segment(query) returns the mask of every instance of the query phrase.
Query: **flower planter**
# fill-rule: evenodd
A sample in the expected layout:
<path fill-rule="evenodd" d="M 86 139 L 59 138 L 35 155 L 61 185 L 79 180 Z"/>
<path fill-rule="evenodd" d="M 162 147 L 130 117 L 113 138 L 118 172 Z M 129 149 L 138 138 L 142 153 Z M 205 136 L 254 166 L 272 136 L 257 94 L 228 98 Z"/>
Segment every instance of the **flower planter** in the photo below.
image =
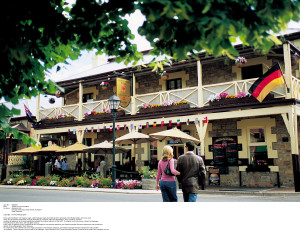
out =
<path fill-rule="evenodd" d="M 110 113 L 100 113 L 102 114 L 97 114 L 93 115 L 85 116 L 85 119 L 89 120 L 102 119 L 107 118 L 111 118 L 112 116 L 112 114 Z M 118 118 L 119 117 L 125 116 L 125 112 L 123 109 L 122 111 L 118 111 L 117 114 Z"/>
<path fill-rule="evenodd" d="M 100 87 L 103 89 L 101 90 L 107 90 L 107 88 L 109 87 L 105 86 Z"/>
<path fill-rule="evenodd" d="M 74 121 L 74 117 L 67 117 L 67 118 L 51 119 L 46 119 L 41 122 L 44 124 L 61 123 L 66 122 L 70 122 Z"/>
<path fill-rule="evenodd" d="M 234 104 L 238 104 L 253 103 L 259 103 L 259 102 L 255 97 L 251 96 L 250 97 L 236 98 L 232 98 L 222 99 L 215 101 L 211 101 L 208 103 L 212 106 L 222 106 Z M 270 94 L 266 96 L 266 97 L 263 101 L 263 102 L 274 99 L 274 95 L 272 94 Z"/>
<path fill-rule="evenodd" d="M 147 190 L 155 190 L 156 188 L 156 179 L 144 178 L 142 178 L 142 189 Z"/>
<path fill-rule="evenodd" d="M 166 74 L 165 76 L 161 76 L 162 81 L 163 80 L 167 80 L 168 78 L 168 76 Z"/>
<path fill-rule="evenodd" d="M 188 104 L 180 104 L 180 105 L 164 106 L 157 107 L 144 109 L 140 109 L 139 112 L 140 113 L 147 113 L 168 111 L 172 111 L 177 110 L 186 109 L 190 108 L 190 105 Z"/>

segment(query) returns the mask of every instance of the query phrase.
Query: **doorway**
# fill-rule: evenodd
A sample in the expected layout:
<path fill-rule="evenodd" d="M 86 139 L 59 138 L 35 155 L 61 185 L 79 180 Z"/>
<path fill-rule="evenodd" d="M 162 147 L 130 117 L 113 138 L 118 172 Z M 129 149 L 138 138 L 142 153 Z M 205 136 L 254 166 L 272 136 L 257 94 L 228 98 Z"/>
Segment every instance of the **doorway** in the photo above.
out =
<path fill-rule="evenodd" d="M 184 145 L 182 144 L 177 144 L 173 146 L 172 144 L 171 146 L 173 149 L 174 159 L 178 160 L 179 156 L 183 154 L 184 154 Z"/>

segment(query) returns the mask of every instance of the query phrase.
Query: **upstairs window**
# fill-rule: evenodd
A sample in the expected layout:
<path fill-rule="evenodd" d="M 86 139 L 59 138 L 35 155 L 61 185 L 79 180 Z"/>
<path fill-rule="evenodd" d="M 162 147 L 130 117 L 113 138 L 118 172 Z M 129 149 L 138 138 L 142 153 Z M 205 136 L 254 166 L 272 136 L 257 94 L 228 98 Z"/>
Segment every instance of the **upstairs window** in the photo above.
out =
<path fill-rule="evenodd" d="M 88 94 L 83 94 L 83 103 L 89 102 L 88 101 L 93 99 L 93 93 L 86 93 Z"/>
<path fill-rule="evenodd" d="M 182 87 L 182 79 L 180 78 L 178 78 L 176 79 L 167 80 L 166 83 L 166 89 L 168 90 L 181 89 Z"/>
<path fill-rule="evenodd" d="M 263 69 L 262 64 L 260 64 L 256 65 L 243 67 L 241 69 L 242 74 L 242 78 L 243 80 L 248 79 L 261 77 L 263 74 Z"/>

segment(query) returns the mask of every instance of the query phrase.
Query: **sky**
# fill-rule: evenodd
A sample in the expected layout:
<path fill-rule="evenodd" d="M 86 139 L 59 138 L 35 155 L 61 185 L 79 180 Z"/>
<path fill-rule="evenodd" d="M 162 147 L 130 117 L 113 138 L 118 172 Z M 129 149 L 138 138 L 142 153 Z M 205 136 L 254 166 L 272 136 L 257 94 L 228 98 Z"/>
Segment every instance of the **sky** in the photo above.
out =
<path fill-rule="evenodd" d="M 82 55 L 79 59 L 72 61 L 73 60 L 68 60 L 69 65 L 64 64 L 60 64 L 61 68 L 62 67 L 60 71 L 56 72 L 57 65 L 50 72 L 50 74 L 47 74 L 47 78 L 49 78 L 57 82 L 59 80 L 92 68 L 92 58 L 95 53 L 95 51 L 82 51 Z M 140 11 L 136 11 L 136 12 L 125 18 L 128 19 L 129 24 L 128 25 L 132 32 L 135 36 L 134 40 L 132 40 L 133 43 L 137 45 L 138 52 L 139 51 L 143 51 L 151 49 L 150 43 L 142 36 L 138 34 L 138 29 L 143 23 L 145 19 L 145 18 L 141 13 Z"/>

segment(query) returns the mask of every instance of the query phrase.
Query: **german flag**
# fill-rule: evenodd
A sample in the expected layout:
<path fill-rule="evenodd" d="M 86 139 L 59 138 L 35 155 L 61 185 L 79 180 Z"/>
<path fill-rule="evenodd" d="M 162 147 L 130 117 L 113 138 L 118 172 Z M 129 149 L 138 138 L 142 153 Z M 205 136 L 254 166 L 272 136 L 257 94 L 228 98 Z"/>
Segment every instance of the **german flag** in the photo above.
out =
<path fill-rule="evenodd" d="M 262 102 L 267 95 L 277 86 L 283 84 L 284 84 L 284 79 L 279 64 L 277 63 L 261 77 L 257 79 L 253 85 L 250 88 L 248 92 L 253 96 L 260 102 Z"/>

